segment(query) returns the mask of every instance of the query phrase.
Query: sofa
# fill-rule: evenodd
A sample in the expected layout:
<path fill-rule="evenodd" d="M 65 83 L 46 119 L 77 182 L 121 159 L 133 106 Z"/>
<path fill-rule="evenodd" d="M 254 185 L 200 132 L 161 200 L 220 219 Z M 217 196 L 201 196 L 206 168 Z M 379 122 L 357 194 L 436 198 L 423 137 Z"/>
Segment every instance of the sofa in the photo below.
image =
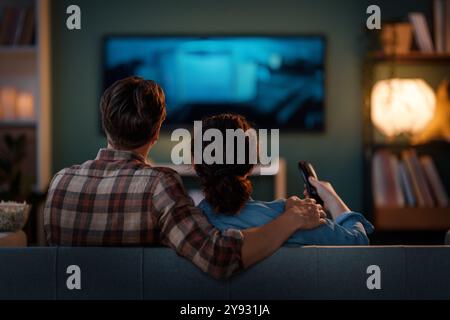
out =
<path fill-rule="evenodd" d="M 270 257 L 247 270 L 226 280 L 215 280 L 202 272 L 187 260 L 176 255 L 173 250 L 162 247 L 123 247 L 119 248 L 75 247 L 48 247 L 0 248 L 0 299 L 84 299 L 148 299 L 155 300 L 178 299 L 188 300 L 207 299 L 219 300 L 284 299 L 450 299 L 450 246 L 381 246 L 359 247 L 325 247 L 308 246 L 295 248 L 283 247 Z M 80 287 L 72 287 L 75 273 Z M 374 281 L 378 281 L 378 287 L 373 287 Z"/>

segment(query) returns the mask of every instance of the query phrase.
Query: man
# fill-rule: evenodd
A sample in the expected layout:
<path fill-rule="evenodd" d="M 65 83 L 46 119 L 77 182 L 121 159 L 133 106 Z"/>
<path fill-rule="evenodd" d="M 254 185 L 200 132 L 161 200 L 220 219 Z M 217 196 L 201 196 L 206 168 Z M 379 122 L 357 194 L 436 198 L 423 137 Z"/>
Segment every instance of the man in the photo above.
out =
<path fill-rule="evenodd" d="M 146 162 L 149 151 L 158 138 L 161 126 L 166 116 L 164 92 L 155 82 L 135 77 L 129 77 L 115 83 L 105 91 L 101 99 L 102 123 L 107 136 L 108 147 L 99 151 L 96 159 L 64 169 L 56 174 L 51 183 L 44 213 L 44 227 L 49 245 L 87 246 L 153 245 L 160 244 L 171 247 L 180 255 L 189 259 L 202 270 L 217 278 L 227 277 L 272 254 L 298 229 L 311 229 L 325 223 L 323 209 L 312 201 L 305 201 L 292 197 L 286 206 L 287 210 L 279 218 L 264 226 L 241 231 L 235 230 L 220 231 L 211 226 L 200 209 L 196 208 L 184 189 L 179 176 L 175 171 L 165 168 L 154 168 Z"/>

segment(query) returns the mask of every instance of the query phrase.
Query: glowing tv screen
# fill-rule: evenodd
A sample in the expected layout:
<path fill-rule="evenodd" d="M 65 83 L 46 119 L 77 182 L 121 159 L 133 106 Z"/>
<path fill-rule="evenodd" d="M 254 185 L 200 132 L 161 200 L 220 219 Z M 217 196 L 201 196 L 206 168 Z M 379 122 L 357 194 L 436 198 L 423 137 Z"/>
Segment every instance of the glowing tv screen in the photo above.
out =
<path fill-rule="evenodd" d="M 273 128 L 308 131 L 322 131 L 324 127 L 324 91 L 326 42 L 322 36 L 209 36 L 205 37 L 189 36 L 108 36 L 104 40 L 103 83 L 104 89 L 117 80 L 127 76 L 134 75 L 157 81 L 165 91 L 167 106 L 167 115 L 166 126 L 191 127 L 194 121 L 213 114 L 228 112 L 243 114 L 260 128 Z"/>

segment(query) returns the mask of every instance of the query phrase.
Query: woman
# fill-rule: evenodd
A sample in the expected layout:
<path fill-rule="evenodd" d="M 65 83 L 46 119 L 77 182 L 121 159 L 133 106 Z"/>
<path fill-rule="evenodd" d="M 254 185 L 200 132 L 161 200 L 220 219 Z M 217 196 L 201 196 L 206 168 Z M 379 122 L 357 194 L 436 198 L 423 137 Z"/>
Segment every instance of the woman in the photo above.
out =
<path fill-rule="evenodd" d="M 248 177 L 254 166 L 249 160 L 249 142 L 247 138 L 246 143 L 245 164 L 237 164 L 236 158 L 233 164 L 225 164 L 225 152 L 223 164 L 214 163 L 210 164 L 203 163 L 194 165 L 195 170 L 200 179 L 205 198 L 198 206 L 202 209 L 211 223 L 219 229 L 224 230 L 229 228 L 244 229 L 265 224 L 274 219 L 285 210 L 285 199 L 268 202 L 251 199 L 252 185 Z M 325 209 L 330 212 L 334 220 L 327 219 L 326 224 L 315 229 L 296 232 L 286 243 L 298 245 L 367 245 L 369 241 L 367 234 L 373 232 L 373 226 L 360 214 L 351 211 L 337 194 L 329 183 L 312 179 L 310 181 L 315 187 L 324 202 Z M 207 118 L 202 121 L 202 128 L 203 132 L 209 129 L 219 129 L 225 138 L 226 129 L 241 129 L 245 131 L 252 128 L 248 121 L 243 116 L 231 114 L 221 114 Z M 295 203 L 302 204 L 315 201 L 311 199 L 301 200 L 295 196 Z M 204 142 L 202 149 L 206 147 L 209 142 Z M 235 159 L 237 153 L 235 148 Z M 223 141 L 225 150 L 225 141 Z"/>

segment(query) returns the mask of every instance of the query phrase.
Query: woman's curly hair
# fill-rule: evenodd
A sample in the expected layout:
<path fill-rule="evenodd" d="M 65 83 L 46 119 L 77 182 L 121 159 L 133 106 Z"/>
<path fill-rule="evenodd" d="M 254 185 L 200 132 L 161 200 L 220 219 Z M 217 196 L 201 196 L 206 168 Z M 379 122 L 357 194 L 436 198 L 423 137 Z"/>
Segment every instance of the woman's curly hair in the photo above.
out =
<path fill-rule="evenodd" d="M 195 170 L 200 179 L 200 182 L 206 199 L 216 212 L 231 215 L 235 215 L 244 205 L 249 198 L 253 190 L 252 183 L 246 176 L 252 171 L 254 165 L 249 162 L 250 154 L 250 147 L 249 138 L 245 137 L 245 164 L 237 164 L 237 142 L 234 143 L 234 160 L 233 164 L 226 164 L 226 139 L 223 139 L 223 164 L 207 164 L 203 162 L 200 164 L 194 164 Z M 224 138 L 226 135 L 226 129 L 241 129 L 245 132 L 249 129 L 253 128 L 244 116 L 226 113 L 204 118 L 202 121 L 202 134 L 209 129 L 218 129 Z M 202 155 L 204 149 L 210 142 L 202 141 Z M 192 155 L 195 150 L 192 143 Z"/>

